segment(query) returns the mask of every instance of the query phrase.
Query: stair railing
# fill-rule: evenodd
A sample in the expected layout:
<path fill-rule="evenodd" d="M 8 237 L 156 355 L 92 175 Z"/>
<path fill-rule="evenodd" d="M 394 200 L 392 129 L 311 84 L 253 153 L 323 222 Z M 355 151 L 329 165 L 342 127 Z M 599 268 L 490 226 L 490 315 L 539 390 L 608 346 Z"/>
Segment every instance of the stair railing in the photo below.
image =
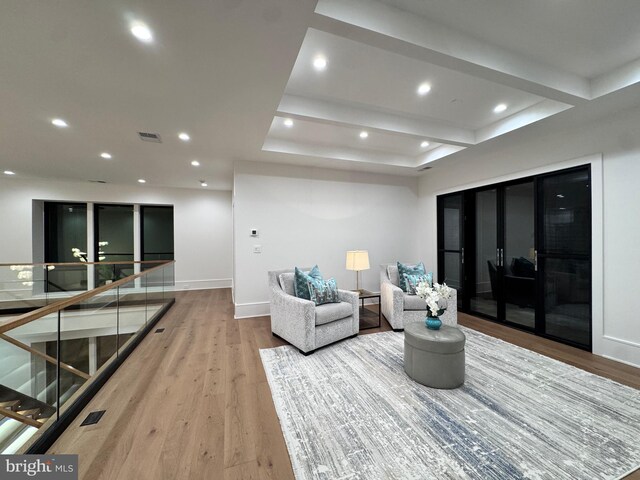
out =
<path fill-rule="evenodd" d="M 43 453 L 61 433 L 174 302 L 174 260 L 144 262 L 84 262 L 71 265 L 87 267 L 87 277 L 97 272 L 91 271 L 95 265 L 110 265 L 109 271 L 132 270 L 133 274 L 66 298 L 62 298 L 29 312 L 0 320 L 0 416 L 15 420 L 34 430 L 34 434 L 16 451 L 16 445 L 5 445 L 0 437 L 0 454 L 4 448 L 22 453 Z M 32 264 L 49 271 L 48 267 L 72 264 Z M 28 435 L 19 435 L 24 442 Z"/>

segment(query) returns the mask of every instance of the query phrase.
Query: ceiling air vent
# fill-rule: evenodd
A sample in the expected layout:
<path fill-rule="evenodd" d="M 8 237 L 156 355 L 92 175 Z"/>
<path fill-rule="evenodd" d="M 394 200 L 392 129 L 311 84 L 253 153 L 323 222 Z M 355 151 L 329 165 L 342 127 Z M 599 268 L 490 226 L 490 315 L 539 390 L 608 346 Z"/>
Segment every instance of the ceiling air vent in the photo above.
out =
<path fill-rule="evenodd" d="M 431 166 L 424 166 L 420 168 L 419 167 L 418 171 L 424 171 L 428 170 L 432 168 Z"/>
<path fill-rule="evenodd" d="M 144 141 L 160 143 L 162 143 L 162 141 L 160 135 L 156 133 L 140 132 L 138 132 L 139 138 Z"/>
<path fill-rule="evenodd" d="M 107 182 L 103 180 L 89 180 L 90 183 L 93 183 L 106 184 Z"/>

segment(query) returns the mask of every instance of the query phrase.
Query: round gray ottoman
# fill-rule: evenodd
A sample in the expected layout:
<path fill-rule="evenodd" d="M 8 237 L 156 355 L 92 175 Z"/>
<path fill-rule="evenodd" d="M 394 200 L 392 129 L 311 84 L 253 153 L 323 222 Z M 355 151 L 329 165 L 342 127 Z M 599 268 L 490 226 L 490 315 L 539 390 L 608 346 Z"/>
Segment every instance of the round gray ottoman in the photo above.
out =
<path fill-rule="evenodd" d="M 458 328 L 444 325 L 438 330 L 428 330 L 422 321 L 405 325 L 404 360 L 404 369 L 408 376 L 417 382 L 430 387 L 442 389 L 451 389 L 459 387 L 464 383 L 465 373 L 465 354 L 464 349 L 466 337 Z"/>

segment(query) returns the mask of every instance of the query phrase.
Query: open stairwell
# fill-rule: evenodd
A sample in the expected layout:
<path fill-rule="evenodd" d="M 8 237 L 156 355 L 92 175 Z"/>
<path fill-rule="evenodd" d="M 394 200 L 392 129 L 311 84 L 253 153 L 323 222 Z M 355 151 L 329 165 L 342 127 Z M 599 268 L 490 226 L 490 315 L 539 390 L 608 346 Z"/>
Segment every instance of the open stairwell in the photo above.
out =
<path fill-rule="evenodd" d="M 15 452 L 30 438 L 34 431 L 41 427 L 56 411 L 55 407 L 0 384 L 0 453 L 7 454 Z"/>

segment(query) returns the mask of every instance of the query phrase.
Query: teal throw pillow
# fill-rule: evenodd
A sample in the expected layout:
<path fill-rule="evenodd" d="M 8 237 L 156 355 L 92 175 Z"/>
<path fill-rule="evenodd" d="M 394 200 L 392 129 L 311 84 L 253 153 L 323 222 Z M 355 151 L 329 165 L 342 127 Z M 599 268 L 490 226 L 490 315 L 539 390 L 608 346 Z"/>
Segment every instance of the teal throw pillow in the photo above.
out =
<path fill-rule="evenodd" d="M 410 275 L 404 274 L 406 284 L 407 288 L 407 294 L 412 295 L 416 295 L 416 289 L 419 283 L 427 282 L 431 287 L 433 286 L 432 271 L 424 275 Z"/>
<path fill-rule="evenodd" d="M 407 292 L 406 280 L 404 275 L 426 275 L 424 264 L 421 262 L 413 266 L 405 265 L 400 262 L 397 262 L 399 282 L 399 287 L 405 292 Z"/>
<path fill-rule="evenodd" d="M 305 299 L 310 301 L 310 294 L 308 285 L 309 281 L 314 280 L 323 280 L 317 264 L 309 272 L 305 272 L 296 267 L 295 266 L 294 279 L 294 292 L 296 297 Z"/>
<path fill-rule="evenodd" d="M 308 282 L 308 286 L 310 293 L 310 298 L 316 305 L 320 305 L 328 303 L 339 303 L 337 283 L 333 277 L 325 281 L 314 279 Z"/>

